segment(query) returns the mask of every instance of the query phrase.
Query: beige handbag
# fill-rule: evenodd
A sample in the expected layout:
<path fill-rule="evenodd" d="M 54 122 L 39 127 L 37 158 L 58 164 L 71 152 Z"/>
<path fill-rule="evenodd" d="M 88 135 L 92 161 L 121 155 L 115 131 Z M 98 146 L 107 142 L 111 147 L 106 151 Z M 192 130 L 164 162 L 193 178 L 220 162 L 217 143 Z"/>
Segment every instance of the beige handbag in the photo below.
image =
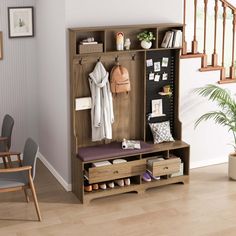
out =
<path fill-rule="evenodd" d="M 119 65 L 117 65 L 113 67 L 111 73 L 111 81 L 110 79 L 111 91 L 113 93 L 121 93 L 128 92 L 131 90 L 130 85 L 129 73 L 127 69 L 123 66 Z"/>

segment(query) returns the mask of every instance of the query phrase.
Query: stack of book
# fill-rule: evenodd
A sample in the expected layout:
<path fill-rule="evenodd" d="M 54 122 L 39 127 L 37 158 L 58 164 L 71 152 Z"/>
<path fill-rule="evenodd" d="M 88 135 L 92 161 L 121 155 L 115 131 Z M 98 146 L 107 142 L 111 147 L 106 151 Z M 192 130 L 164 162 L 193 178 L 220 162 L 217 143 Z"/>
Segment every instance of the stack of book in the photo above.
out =
<path fill-rule="evenodd" d="M 182 32 L 183 31 L 174 29 L 170 31 L 168 31 L 166 32 L 163 40 L 161 46 L 163 48 L 177 48 L 182 46 Z"/>

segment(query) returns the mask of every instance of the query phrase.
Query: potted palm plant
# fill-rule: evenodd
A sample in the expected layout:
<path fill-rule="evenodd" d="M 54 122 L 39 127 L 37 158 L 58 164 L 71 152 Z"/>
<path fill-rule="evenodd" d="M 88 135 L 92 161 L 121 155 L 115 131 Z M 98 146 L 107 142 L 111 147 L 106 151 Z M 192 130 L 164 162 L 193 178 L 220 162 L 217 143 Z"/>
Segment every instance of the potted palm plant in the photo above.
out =
<path fill-rule="evenodd" d="M 215 85 L 210 84 L 200 88 L 195 89 L 195 92 L 200 95 L 204 97 L 207 97 L 209 101 L 214 102 L 218 105 L 219 109 L 215 111 L 211 111 L 204 114 L 196 121 L 195 126 L 196 127 L 203 121 L 212 120 L 217 124 L 218 124 L 227 128 L 229 132 L 233 133 L 233 143 L 232 145 L 234 149 L 234 152 L 229 155 L 229 177 L 236 180 L 236 101 L 235 96 L 234 96 L 227 90 Z"/>

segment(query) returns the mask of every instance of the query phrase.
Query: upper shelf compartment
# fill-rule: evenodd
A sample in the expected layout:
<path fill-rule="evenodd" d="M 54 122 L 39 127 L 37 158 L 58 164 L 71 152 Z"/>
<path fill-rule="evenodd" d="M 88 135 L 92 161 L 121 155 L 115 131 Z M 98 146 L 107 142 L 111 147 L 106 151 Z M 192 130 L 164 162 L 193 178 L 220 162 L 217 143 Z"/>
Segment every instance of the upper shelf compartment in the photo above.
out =
<path fill-rule="evenodd" d="M 175 31 L 179 30 L 181 32 L 183 28 L 183 24 L 150 24 L 146 25 L 142 25 L 120 26 L 100 27 L 86 28 L 85 27 L 79 28 L 75 28 L 69 29 L 70 33 L 71 45 L 73 45 L 71 49 L 71 55 L 76 56 L 88 54 L 93 53 L 114 53 L 136 51 L 155 50 L 164 49 L 161 45 L 165 36 L 166 32 L 171 31 Z M 151 32 L 155 38 L 155 40 L 152 40 L 152 45 L 150 49 L 143 49 L 141 46 L 141 41 L 137 37 L 138 34 L 144 32 L 144 31 Z M 123 36 L 123 40 L 124 44 L 121 50 L 117 50 L 117 34 Z M 126 40 L 130 42 L 130 48 L 127 50 L 125 46 Z M 176 48 L 181 48 L 181 44 L 177 47 L 173 47 Z M 173 48 L 172 45 L 167 48 Z"/>
<path fill-rule="evenodd" d="M 100 52 L 104 52 L 105 34 L 106 33 L 102 30 L 80 30 L 75 32 L 76 42 L 76 46 L 75 51 L 76 49 L 76 54 L 93 53 Z"/>
<path fill-rule="evenodd" d="M 117 40 L 117 34 L 122 33 L 124 38 L 124 47 L 123 51 L 136 50 L 142 50 L 141 43 L 137 37 L 138 34 L 144 32 L 144 31 L 151 32 L 155 38 L 156 39 L 152 41 L 152 45 L 151 48 L 153 49 L 157 48 L 157 42 L 156 44 L 157 34 L 157 28 L 140 28 L 136 27 L 138 28 L 121 28 L 107 29 L 106 32 L 106 52 L 109 52 L 118 51 L 117 48 L 116 42 Z M 125 43 L 127 39 L 130 41 L 130 49 L 128 50 L 125 49 Z"/>

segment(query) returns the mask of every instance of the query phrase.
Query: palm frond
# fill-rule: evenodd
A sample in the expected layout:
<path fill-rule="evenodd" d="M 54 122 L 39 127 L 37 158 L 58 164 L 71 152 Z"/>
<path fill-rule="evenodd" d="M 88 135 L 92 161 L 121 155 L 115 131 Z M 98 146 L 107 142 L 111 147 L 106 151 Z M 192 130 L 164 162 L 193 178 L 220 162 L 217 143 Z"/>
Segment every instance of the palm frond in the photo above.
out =
<path fill-rule="evenodd" d="M 207 121 L 212 119 L 217 124 L 225 126 L 230 126 L 230 121 L 223 112 L 219 111 L 215 112 L 217 111 L 214 111 L 206 113 L 199 118 L 195 123 L 195 128 L 203 121 Z"/>
<path fill-rule="evenodd" d="M 195 92 L 200 95 L 208 98 L 208 100 L 217 102 L 218 106 L 224 109 L 231 111 L 236 114 L 236 103 L 229 91 L 218 86 L 210 84 L 207 85 L 207 86 L 195 89 L 194 92 Z"/>
<path fill-rule="evenodd" d="M 233 134 L 235 146 L 236 148 L 236 101 L 235 99 L 228 90 L 215 85 L 209 84 L 207 86 L 195 89 L 194 92 L 204 97 L 208 98 L 209 101 L 216 102 L 218 106 L 220 109 L 220 111 L 215 111 L 209 112 L 201 116 L 195 123 L 195 128 L 203 121 L 213 120 L 215 123 L 223 126 L 227 126 L 229 131 L 231 131 Z"/>

